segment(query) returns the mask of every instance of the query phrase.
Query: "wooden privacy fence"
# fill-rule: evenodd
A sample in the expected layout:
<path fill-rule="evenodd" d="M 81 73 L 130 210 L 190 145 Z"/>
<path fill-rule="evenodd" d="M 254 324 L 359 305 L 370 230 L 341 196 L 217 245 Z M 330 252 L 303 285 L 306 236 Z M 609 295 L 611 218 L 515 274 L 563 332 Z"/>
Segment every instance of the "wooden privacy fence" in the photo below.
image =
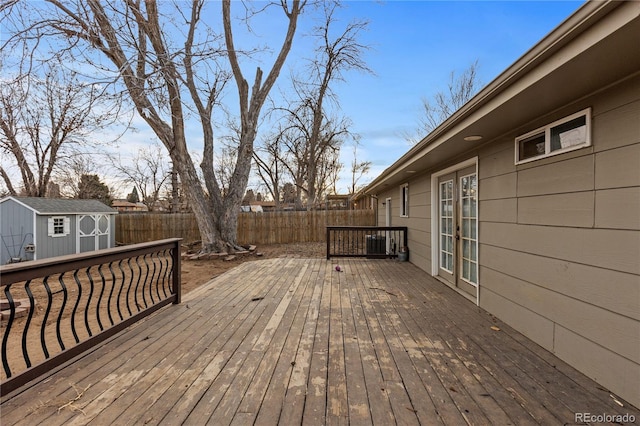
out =
<path fill-rule="evenodd" d="M 260 213 L 240 213 L 238 223 L 238 244 L 272 244 L 306 242 L 326 242 L 326 226 L 375 226 L 375 214 L 373 210 L 329 210 L 321 211 L 268 212 Z M 184 242 L 192 242 L 200 239 L 194 214 L 183 214 L 140 213 L 136 214 L 116 214 L 116 242 L 129 244 L 145 242 L 170 238 L 182 238 Z"/>

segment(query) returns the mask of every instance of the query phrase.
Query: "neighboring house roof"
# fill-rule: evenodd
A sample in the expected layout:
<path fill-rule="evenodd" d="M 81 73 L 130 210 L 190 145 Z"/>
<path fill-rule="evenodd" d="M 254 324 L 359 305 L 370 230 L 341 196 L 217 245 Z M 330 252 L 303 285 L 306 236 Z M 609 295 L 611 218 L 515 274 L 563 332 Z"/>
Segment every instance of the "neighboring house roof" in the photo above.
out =
<path fill-rule="evenodd" d="M 67 199 L 51 198 L 29 197 L 16 197 L 11 196 L 1 199 L 0 203 L 4 202 L 11 199 L 19 203 L 41 215 L 61 214 L 75 214 L 98 213 L 118 214 L 116 210 L 95 199 Z"/>
<path fill-rule="evenodd" d="M 113 200 L 112 205 L 112 207 L 118 209 L 118 210 L 123 209 L 127 209 L 139 211 L 148 211 L 148 207 L 143 203 L 139 202 L 138 203 L 134 203 L 124 200 Z"/>
<path fill-rule="evenodd" d="M 637 73 L 640 68 L 640 56 L 638 52 L 638 35 L 640 31 L 640 2 L 620 2 L 616 1 L 594 2 L 588 1 L 580 8 L 451 116 L 378 176 L 364 189 L 367 194 L 376 194 L 390 185 L 398 185 L 407 181 L 411 173 L 433 169 L 444 162 L 469 152 L 487 143 L 502 137 L 511 137 L 510 132 L 564 107 L 589 93 L 593 93 Z M 469 138 L 477 135 L 482 136 L 480 140 Z"/>

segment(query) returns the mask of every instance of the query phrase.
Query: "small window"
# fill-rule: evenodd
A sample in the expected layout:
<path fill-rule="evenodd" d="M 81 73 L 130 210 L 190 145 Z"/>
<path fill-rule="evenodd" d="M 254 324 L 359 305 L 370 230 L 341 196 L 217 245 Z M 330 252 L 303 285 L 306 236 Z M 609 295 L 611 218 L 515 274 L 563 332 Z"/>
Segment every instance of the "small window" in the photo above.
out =
<path fill-rule="evenodd" d="M 70 230 L 70 219 L 67 217 L 61 216 L 59 217 L 52 217 L 48 218 L 48 236 L 53 237 L 59 237 L 64 236 L 69 234 Z"/>
<path fill-rule="evenodd" d="M 520 164 L 558 154 L 589 146 L 591 145 L 590 128 L 590 124 L 591 108 L 587 109 L 520 136 L 515 139 L 516 145 L 516 164 Z"/>
<path fill-rule="evenodd" d="M 401 207 L 400 216 L 403 217 L 408 217 L 409 215 L 408 210 L 409 206 L 408 195 L 409 190 L 408 188 L 408 184 L 405 184 L 401 186 L 400 191 L 400 198 L 401 202 L 400 209 Z"/>

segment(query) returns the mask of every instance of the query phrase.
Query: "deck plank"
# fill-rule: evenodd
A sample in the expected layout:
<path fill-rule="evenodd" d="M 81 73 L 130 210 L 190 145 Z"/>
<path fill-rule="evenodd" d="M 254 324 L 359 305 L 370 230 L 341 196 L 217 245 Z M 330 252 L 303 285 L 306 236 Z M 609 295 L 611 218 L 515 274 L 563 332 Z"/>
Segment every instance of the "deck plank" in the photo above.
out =
<path fill-rule="evenodd" d="M 312 271 L 312 260 L 303 265 L 296 275 L 291 277 L 292 284 L 288 291 L 291 299 L 274 333 L 269 345 L 265 349 L 258 346 L 253 350 L 264 351 L 264 355 L 258 366 L 254 377 L 244 394 L 238 394 L 234 412 L 249 413 L 255 418 L 261 412 L 270 413 L 267 422 L 272 423 L 277 423 L 280 411 L 281 401 L 277 398 L 283 394 L 290 376 L 296 349 L 299 343 L 299 336 L 301 332 L 301 324 L 305 319 L 299 312 L 305 311 L 310 295 L 309 277 Z M 223 424 L 227 415 L 223 414 L 222 418 L 216 414 L 211 420 L 211 424 Z M 271 389 L 275 390 L 267 396 L 267 393 Z M 277 394 L 275 400 L 273 394 Z M 265 410 L 261 410 L 264 405 Z M 233 413 L 229 413 L 232 418 Z"/>
<path fill-rule="evenodd" d="M 305 401 L 301 424 L 316 425 L 325 423 L 327 386 L 327 373 L 329 342 L 329 336 L 331 281 L 331 273 L 325 265 L 323 267 L 323 278 L 322 282 L 318 283 L 321 287 L 321 291 L 319 308 L 313 341 Z"/>
<path fill-rule="evenodd" d="M 536 424 L 573 423 L 574 412 L 631 413 L 640 419 L 640 412 L 632 406 L 616 404 L 609 392 L 413 265 L 389 260 L 342 259 L 335 261 L 290 258 L 262 260 L 243 264 L 185 296 L 181 305 L 167 307 L 126 330 L 42 380 L 6 398 L 1 404 L 3 425 L 61 424 L 263 424 L 349 424 L 360 425 L 417 424 Z M 333 269 L 339 263 L 343 272 Z"/>
<path fill-rule="evenodd" d="M 395 421 L 388 394 L 385 389 L 384 379 L 379 361 L 376 354 L 372 336 L 368 324 L 363 305 L 366 301 L 361 298 L 366 297 L 364 294 L 364 285 L 363 280 L 366 275 L 364 265 L 353 264 L 357 268 L 353 274 L 354 281 L 350 291 L 355 322 L 354 324 L 360 353 L 368 400 L 371 419 L 374 424 L 393 424 Z"/>
<path fill-rule="evenodd" d="M 301 424 L 305 405 L 305 400 L 308 393 L 308 387 L 313 347 L 317 329 L 323 285 L 326 269 L 323 261 L 318 261 L 314 264 L 313 273 L 309 280 L 313 291 L 309 303 L 298 346 L 290 379 L 285 393 L 279 420 L 281 424 Z M 266 424 L 261 416 L 256 424 Z"/>

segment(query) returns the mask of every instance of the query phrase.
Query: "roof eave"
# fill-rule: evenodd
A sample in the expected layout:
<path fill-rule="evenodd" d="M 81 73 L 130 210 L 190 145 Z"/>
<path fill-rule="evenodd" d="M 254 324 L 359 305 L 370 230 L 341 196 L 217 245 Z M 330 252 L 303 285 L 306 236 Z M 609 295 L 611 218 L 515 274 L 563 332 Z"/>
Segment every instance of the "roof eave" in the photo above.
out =
<path fill-rule="evenodd" d="M 403 168 L 409 160 L 422 151 L 434 145 L 446 142 L 441 137 L 451 131 L 473 113 L 479 110 L 490 101 L 506 90 L 523 76 L 539 64 L 544 61 L 580 34 L 587 30 L 602 17 L 621 5 L 623 3 L 612 0 L 602 2 L 592 1 L 587 2 L 517 60 L 464 105 L 386 169 L 365 188 L 364 192 L 368 194 L 376 194 L 387 178 Z"/>

